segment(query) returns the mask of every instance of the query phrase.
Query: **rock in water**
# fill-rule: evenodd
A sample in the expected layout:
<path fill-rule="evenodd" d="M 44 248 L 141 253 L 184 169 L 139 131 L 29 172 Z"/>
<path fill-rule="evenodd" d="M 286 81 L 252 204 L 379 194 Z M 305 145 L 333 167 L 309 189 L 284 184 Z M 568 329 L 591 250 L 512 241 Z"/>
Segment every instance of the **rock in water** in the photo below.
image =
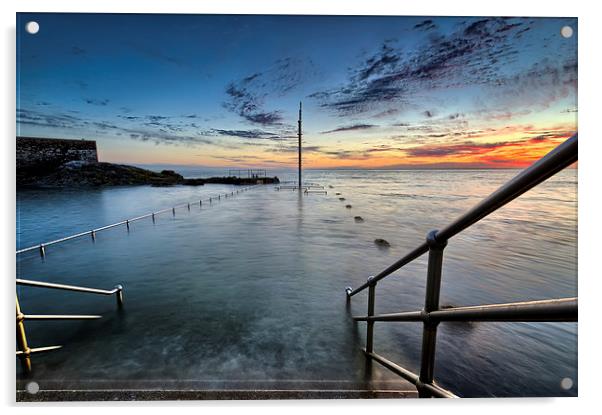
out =
<path fill-rule="evenodd" d="M 384 248 L 388 248 L 390 247 L 390 243 L 384 239 L 378 238 L 374 240 L 374 243 L 379 247 Z"/>
<path fill-rule="evenodd" d="M 360 222 L 364 222 L 364 219 L 360 216 L 355 216 L 354 218 L 355 222 L 362 223 Z"/>
<path fill-rule="evenodd" d="M 348 204 L 346 206 L 347 209 L 351 209 L 352 207 L 352 205 Z"/>

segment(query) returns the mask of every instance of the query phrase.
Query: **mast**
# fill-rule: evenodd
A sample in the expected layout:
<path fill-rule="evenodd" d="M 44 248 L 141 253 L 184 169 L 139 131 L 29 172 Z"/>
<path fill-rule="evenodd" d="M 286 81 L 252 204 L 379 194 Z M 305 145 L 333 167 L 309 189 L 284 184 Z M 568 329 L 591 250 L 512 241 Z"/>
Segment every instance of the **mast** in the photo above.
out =
<path fill-rule="evenodd" d="M 302 101 L 299 104 L 299 108 L 298 131 L 298 184 L 300 190 L 302 186 Z"/>

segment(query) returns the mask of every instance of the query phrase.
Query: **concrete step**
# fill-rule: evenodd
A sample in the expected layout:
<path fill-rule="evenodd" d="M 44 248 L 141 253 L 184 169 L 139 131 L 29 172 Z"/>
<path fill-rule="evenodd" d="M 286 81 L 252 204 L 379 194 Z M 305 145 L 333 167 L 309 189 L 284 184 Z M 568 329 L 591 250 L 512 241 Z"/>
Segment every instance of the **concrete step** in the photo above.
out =
<path fill-rule="evenodd" d="M 156 400 L 167 401 L 192 400 L 279 400 L 302 399 L 389 399 L 418 398 L 416 390 L 319 390 L 314 390 L 45 390 L 32 394 L 22 390 L 17 390 L 16 402 L 80 401 L 152 401 Z"/>

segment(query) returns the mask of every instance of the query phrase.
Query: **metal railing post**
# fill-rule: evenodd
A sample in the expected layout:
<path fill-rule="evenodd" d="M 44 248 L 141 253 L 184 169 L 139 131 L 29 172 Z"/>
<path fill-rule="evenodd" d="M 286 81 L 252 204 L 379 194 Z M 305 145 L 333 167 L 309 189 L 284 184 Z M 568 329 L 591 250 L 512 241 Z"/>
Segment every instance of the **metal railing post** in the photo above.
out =
<path fill-rule="evenodd" d="M 439 309 L 439 304 L 443 255 L 444 249 L 448 241 L 440 241 L 436 239 L 437 231 L 433 230 L 427 234 L 427 242 L 429 247 L 428 266 L 426 287 L 424 312 L 429 313 Z M 436 339 L 438 322 L 424 319 L 420 373 L 417 385 L 420 397 L 432 397 L 432 395 L 423 385 L 428 384 L 432 384 L 434 379 L 434 370 L 436 347 Z"/>
<path fill-rule="evenodd" d="M 374 277 L 370 276 L 368 279 L 369 286 L 368 299 L 368 316 L 373 316 L 375 308 L 375 294 L 376 282 L 372 282 Z M 367 324 L 366 347 L 366 353 L 373 353 L 373 343 L 374 321 L 368 321 Z"/>
<path fill-rule="evenodd" d="M 28 346 L 25 330 L 24 322 L 24 316 L 21 310 L 17 295 L 16 300 L 16 322 L 17 340 L 19 348 L 23 353 L 19 355 L 23 369 L 26 373 L 30 373 L 32 368 L 31 361 L 31 350 Z"/>
<path fill-rule="evenodd" d="M 116 285 L 115 288 L 117 290 L 115 293 L 118 307 L 121 308 L 123 307 L 123 286 L 121 285 Z"/>

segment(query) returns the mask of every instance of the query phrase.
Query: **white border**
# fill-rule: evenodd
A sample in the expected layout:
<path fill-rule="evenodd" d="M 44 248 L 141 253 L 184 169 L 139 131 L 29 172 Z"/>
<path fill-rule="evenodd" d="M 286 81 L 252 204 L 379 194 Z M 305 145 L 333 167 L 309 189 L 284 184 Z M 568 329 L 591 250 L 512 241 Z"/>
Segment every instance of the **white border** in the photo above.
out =
<path fill-rule="evenodd" d="M 442 411 L 446 414 L 462 414 L 505 413 L 523 408 L 530 411 L 542 410 L 548 413 L 574 413 L 596 407 L 598 381 L 600 368 L 600 323 L 594 317 L 601 293 L 601 274 L 596 262 L 600 244 L 601 222 L 599 159 L 602 155 L 602 134 L 598 126 L 601 119 L 600 56 L 601 23 L 593 2 L 561 1 L 530 2 L 523 0 L 501 0 L 495 3 L 478 0 L 427 1 L 343 0 L 223 0 L 219 1 L 153 0 L 138 1 L 108 0 L 97 1 L 37 0 L 5 1 L 0 3 L 3 34 L 2 77 L 4 96 L 2 100 L 1 123 L 4 133 L 2 137 L 2 231 L 1 249 L 3 270 L 2 277 L 3 323 L 2 362 L 7 364 L 0 377 L 3 404 L 11 412 L 55 414 L 76 413 L 105 414 L 109 411 L 141 411 L 152 414 L 165 412 L 167 407 L 176 406 L 178 412 L 191 413 L 201 410 L 261 413 L 304 413 L 321 408 L 355 413 L 423 410 Z M 579 283 L 580 305 L 579 342 L 579 398 L 551 399 L 479 399 L 456 402 L 443 401 L 315 401 L 197 402 L 101 403 L 29 405 L 14 406 L 14 336 L 12 314 L 15 237 L 15 143 L 15 15 L 16 11 L 82 12 L 289 14 L 447 15 L 540 16 L 575 16 L 579 18 L 579 116 L 581 143 L 579 170 Z"/>

